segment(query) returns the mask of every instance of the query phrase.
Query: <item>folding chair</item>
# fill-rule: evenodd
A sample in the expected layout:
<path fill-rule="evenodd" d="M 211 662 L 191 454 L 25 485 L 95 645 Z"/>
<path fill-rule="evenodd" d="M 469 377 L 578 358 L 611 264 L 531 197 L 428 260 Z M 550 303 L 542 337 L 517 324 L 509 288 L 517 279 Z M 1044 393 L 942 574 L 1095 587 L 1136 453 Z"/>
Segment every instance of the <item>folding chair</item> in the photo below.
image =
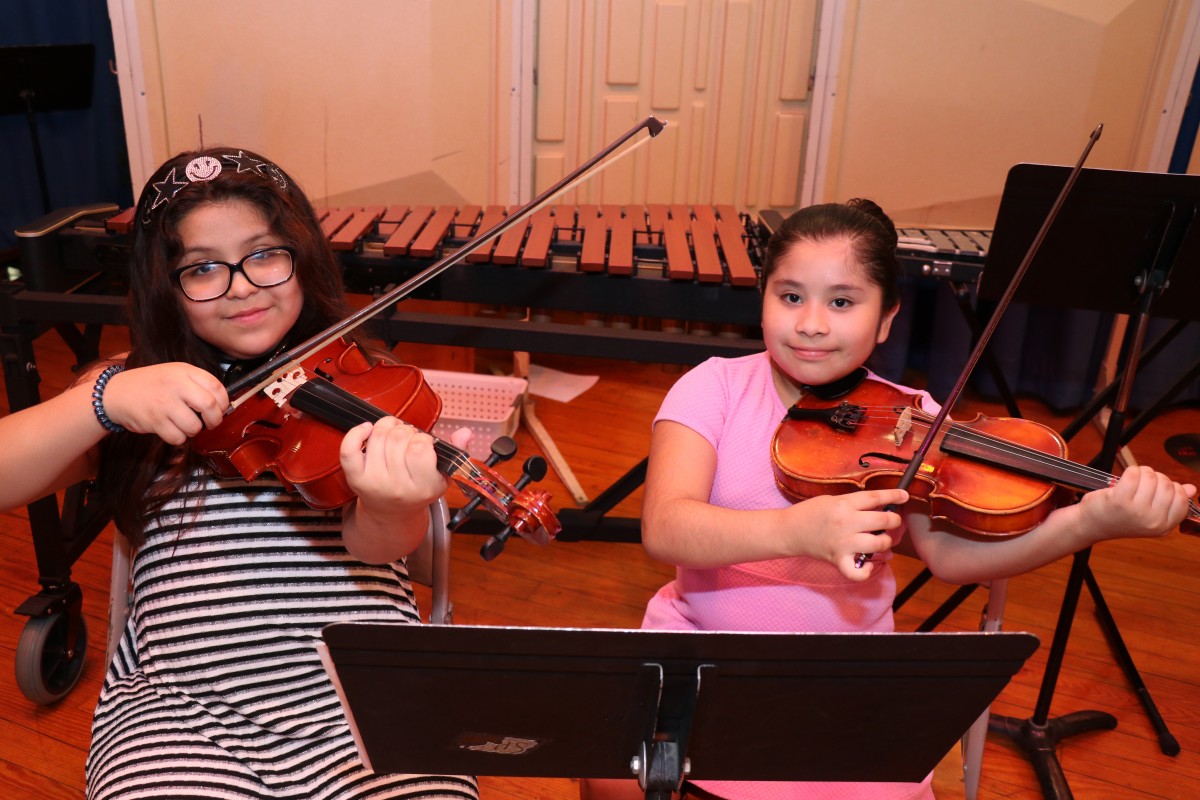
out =
<path fill-rule="evenodd" d="M 980 632 L 998 632 L 1001 628 L 1006 599 L 1007 579 L 1000 579 L 981 584 L 962 586 L 915 630 L 920 631 L 931 631 L 974 590 L 980 587 L 987 589 L 989 594 L 988 601 L 981 614 L 979 628 Z M 990 705 L 963 735 L 961 745 L 965 800 L 976 800 L 980 781 L 983 754 L 988 732 Z M 897 609 L 933 576 L 926 567 L 920 574 L 898 593 L 893 608 Z"/>

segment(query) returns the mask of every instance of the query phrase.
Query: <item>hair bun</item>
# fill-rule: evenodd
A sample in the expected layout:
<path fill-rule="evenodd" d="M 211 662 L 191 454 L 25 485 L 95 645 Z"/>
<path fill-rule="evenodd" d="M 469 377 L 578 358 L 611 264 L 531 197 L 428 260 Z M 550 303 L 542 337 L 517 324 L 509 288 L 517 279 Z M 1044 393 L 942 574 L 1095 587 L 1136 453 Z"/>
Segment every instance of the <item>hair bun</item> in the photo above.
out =
<path fill-rule="evenodd" d="M 898 234 L 895 225 L 891 219 L 878 204 L 869 199 L 863 198 L 852 198 L 846 202 L 846 205 L 856 209 L 866 214 L 881 223 L 893 238 L 898 242 Z"/>

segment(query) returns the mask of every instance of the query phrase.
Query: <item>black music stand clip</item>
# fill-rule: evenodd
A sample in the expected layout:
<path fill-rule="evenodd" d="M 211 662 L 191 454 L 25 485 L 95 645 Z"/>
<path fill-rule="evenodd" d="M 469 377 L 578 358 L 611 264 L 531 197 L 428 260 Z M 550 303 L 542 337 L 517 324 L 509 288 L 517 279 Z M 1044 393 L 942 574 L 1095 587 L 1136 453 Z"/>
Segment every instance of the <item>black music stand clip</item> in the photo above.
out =
<path fill-rule="evenodd" d="M 1200 227 L 1200 176 L 1084 169 L 1013 299 L 1029 303 L 1131 315 L 1119 356 L 1121 371 L 1101 450 L 1088 466 L 1111 473 L 1123 438 L 1130 397 L 1152 309 L 1157 315 L 1182 320 L 1200 320 L 1200 310 L 1194 301 L 1200 288 Z M 1034 715 L 1025 721 L 993 715 L 989 728 L 1012 738 L 1029 756 L 1046 797 L 1063 799 L 1073 797 L 1054 750 L 1061 739 L 1083 732 L 1115 728 L 1118 720 L 1103 711 L 1080 711 L 1049 720 L 1049 710 L 1081 590 L 1085 582 L 1094 600 L 1102 628 L 1158 734 L 1161 750 L 1175 756 L 1181 749 L 1163 721 L 1126 648 L 1089 565 L 1090 548 L 1075 554 Z M 1067 167 L 1021 164 L 1009 171 L 980 290 L 980 297 L 998 297 L 1012 277 L 1070 171 Z M 1098 412 L 1099 404 L 1091 404 L 1090 414 Z"/>
<path fill-rule="evenodd" d="M 1039 646 L 1037 638 L 1026 633 L 775 634 L 337 623 L 323 629 L 322 658 L 339 692 L 365 764 L 376 771 L 540 777 L 638 778 L 647 798 L 668 798 L 685 780 L 828 780 L 921 782 Z"/>

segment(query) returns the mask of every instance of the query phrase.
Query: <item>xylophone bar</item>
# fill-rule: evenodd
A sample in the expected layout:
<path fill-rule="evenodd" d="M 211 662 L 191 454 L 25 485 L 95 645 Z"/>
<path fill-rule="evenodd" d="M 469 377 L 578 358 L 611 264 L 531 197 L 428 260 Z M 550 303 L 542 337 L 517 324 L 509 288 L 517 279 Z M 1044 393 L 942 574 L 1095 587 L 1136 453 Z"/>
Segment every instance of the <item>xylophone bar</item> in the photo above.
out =
<path fill-rule="evenodd" d="M 647 206 L 585 205 L 549 205 L 509 229 L 495 241 L 479 246 L 465 261 L 543 270 L 556 261 L 572 260 L 578 272 L 627 276 L 643 271 L 656 272 L 673 281 L 751 287 L 758 285 L 756 265 L 760 243 L 751 223 L 730 206 L 647 205 Z M 500 221 L 510 210 L 500 206 L 444 206 L 420 205 L 318 210 L 323 227 L 334 249 L 341 251 L 382 251 L 383 256 L 428 259 L 462 246 Z"/>

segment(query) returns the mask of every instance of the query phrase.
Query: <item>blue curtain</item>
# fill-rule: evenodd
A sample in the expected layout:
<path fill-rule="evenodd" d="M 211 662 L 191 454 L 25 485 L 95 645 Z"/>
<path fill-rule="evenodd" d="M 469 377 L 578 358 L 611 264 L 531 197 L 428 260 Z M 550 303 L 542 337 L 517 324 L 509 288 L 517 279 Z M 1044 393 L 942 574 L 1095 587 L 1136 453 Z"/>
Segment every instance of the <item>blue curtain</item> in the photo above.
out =
<path fill-rule="evenodd" d="M 91 108 L 43 112 L 35 115 L 51 204 L 54 209 L 95 202 L 114 202 L 128 207 L 133 202 L 117 77 L 109 66 L 114 60 L 112 34 L 105 0 L 0 0 L 0 47 L 37 45 L 94 44 L 95 50 Z M 26 113 L 0 114 L 0 169 L 4 189 L 0 194 L 0 249 L 16 247 L 15 229 L 45 214 L 34 158 L 34 149 Z"/>
<path fill-rule="evenodd" d="M 1077 411 L 1093 397 L 1113 322 L 1112 315 L 1093 311 L 1061 309 L 1014 303 L 1001 321 L 989 349 L 1010 389 L 1018 395 L 1036 396 L 1058 411 Z M 870 366 L 888 380 L 903 381 L 906 369 L 914 370 L 925 375 L 929 392 L 940 401 L 946 397 L 970 355 L 973 342 L 966 319 L 948 285 L 936 278 L 903 278 L 902 283 L 902 305 L 888 341 L 877 349 Z M 1143 409 L 1156 402 L 1200 359 L 1200 323 L 1191 322 L 1154 359 L 1139 366 L 1130 401 L 1131 409 Z M 983 362 L 974 371 L 970 386 L 988 399 L 1002 397 Z M 1144 346 L 1149 346 L 1173 324 L 1174 320 L 1151 319 Z M 1200 379 L 1186 386 L 1175 398 L 1175 403 L 1200 399 Z M 972 298 L 971 306 L 984 325 L 992 309 Z"/>

